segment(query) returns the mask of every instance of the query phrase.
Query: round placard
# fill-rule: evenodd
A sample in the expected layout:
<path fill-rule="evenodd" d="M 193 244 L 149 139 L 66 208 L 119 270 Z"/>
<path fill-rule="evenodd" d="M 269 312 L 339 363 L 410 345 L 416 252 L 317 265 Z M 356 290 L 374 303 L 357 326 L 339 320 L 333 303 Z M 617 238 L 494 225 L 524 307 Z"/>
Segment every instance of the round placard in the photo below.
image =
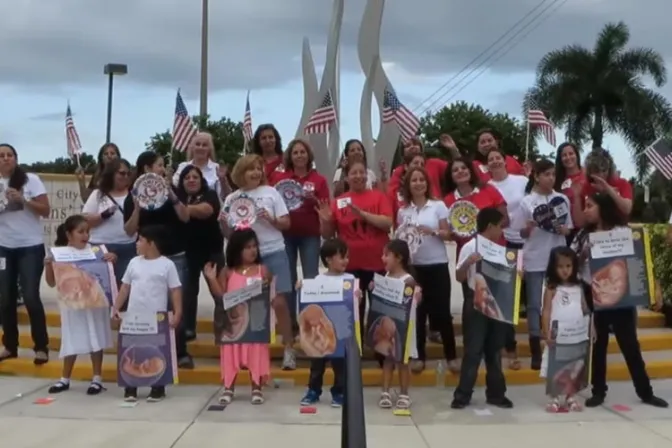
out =
<path fill-rule="evenodd" d="M 301 184 L 291 179 L 286 179 L 279 182 L 275 185 L 276 190 L 279 192 L 289 210 L 292 211 L 300 208 L 303 203 L 304 190 Z"/>
<path fill-rule="evenodd" d="M 228 218 L 229 226 L 233 228 L 244 226 L 251 226 L 255 221 L 257 217 L 257 209 L 255 201 L 249 197 L 241 194 L 241 195 L 231 201 L 226 211 Z"/>
<path fill-rule="evenodd" d="M 465 238 L 473 236 L 476 232 L 477 229 L 476 220 L 479 210 L 472 202 L 464 200 L 459 200 L 452 205 L 449 210 L 449 223 L 453 232 L 459 237 Z"/>
<path fill-rule="evenodd" d="M 411 254 L 414 254 L 422 243 L 422 236 L 418 229 L 416 225 L 405 223 L 398 227 L 395 233 L 395 238 L 404 241 L 408 244 L 409 250 Z"/>
<path fill-rule="evenodd" d="M 146 210 L 156 210 L 165 204 L 168 199 L 169 194 L 168 187 L 164 178 L 154 173 L 146 173 L 138 178 L 134 184 L 133 189 L 133 194 L 137 199 L 139 207 Z"/>

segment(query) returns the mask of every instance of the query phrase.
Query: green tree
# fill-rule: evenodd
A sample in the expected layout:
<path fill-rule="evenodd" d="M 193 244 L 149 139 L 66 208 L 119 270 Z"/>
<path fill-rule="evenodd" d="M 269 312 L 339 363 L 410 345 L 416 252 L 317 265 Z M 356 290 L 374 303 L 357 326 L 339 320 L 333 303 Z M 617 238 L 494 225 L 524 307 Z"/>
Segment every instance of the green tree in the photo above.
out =
<path fill-rule="evenodd" d="M 457 102 L 443 108 L 434 113 L 421 118 L 421 125 L 420 132 L 428 142 L 433 142 L 439 139 L 440 134 L 446 133 L 451 136 L 462 153 L 473 156 L 477 148 L 476 133 L 483 128 L 492 128 L 502 136 L 501 147 L 506 153 L 521 160 L 525 158 L 526 132 L 526 126 L 507 114 L 495 113 L 483 108 L 479 105 L 469 104 L 465 102 Z M 530 138 L 530 156 L 537 155 L 536 142 L 534 131 Z M 430 148 L 429 153 L 436 153 Z"/>
<path fill-rule="evenodd" d="M 672 129 L 672 107 L 666 98 L 645 86 L 644 77 L 649 76 L 657 87 L 663 86 L 667 79 L 665 64 L 661 54 L 650 48 L 626 48 L 630 39 L 628 27 L 623 22 L 607 24 L 600 33 L 593 49 L 572 45 L 547 53 L 538 64 L 536 84 L 529 90 L 524 100 L 523 109 L 528 110 L 533 104 L 545 111 L 552 122 L 567 126 L 569 140 L 579 142 L 592 139 L 592 148 L 602 147 L 605 132 L 619 133 L 629 145 L 637 170 L 638 178 L 643 178 L 648 168 L 648 161 L 643 154 L 644 149 L 660 135 Z"/>
<path fill-rule="evenodd" d="M 23 168 L 30 172 L 41 173 L 64 174 L 74 174 L 77 167 L 77 162 L 72 159 L 65 157 L 60 157 L 50 162 L 37 162 L 30 164 L 20 164 Z M 79 157 L 80 165 L 84 168 L 87 173 L 93 173 L 95 170 L 96 160 L 92 155 L 82 152 Z"/>
<path fill-rule="evenodd" d="M 224 117 L 217 121 L 213 121 L 208 117 L 193 116 L 193 120 L 197 125 L 200 130 L 208 132 L 212 134 L 215 148 L 216 157 L 218 162 L 223 162 L 231 166 L 234 164 L 243 153 L 244 141 L 242 131 L 242 123 L 233 121 Z M 165 156 L 171 155 L 172 138 L 170 130 L 166 130 L 151 137 L 149 142 L 145 144 L 146 148 L 157 152 Z M 172 151 L 172 161 L 174 165 L 185 160 L 186 156 L 184 152 Z"/>

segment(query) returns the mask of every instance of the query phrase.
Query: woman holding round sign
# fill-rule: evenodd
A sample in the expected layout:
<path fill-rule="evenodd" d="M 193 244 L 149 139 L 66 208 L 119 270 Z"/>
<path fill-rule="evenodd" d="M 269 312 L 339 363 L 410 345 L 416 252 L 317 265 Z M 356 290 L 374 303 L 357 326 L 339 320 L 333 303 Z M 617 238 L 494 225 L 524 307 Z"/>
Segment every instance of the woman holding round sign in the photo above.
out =
<path fill-rule="evenodd" d="M 124 220 L 124 228 L 128 236 L 136 235 L 139 229 L 149 225 L 162 226 L 165 230 L 167 240 L 161 242 L 161 254 L 173 261 L 177 270 L 181 285 L 184 286 L 188 280 L 188 273 L 185 253 L 186 249 L 186 240 L 184 236 L 190 216 L 186 205 L 178 198 L 170 180 L 166 178 L 166 172 L 163 158 L 158 154 L 152 151 L 147 151 L 140 154 L 136 162 L 137 177 L 133 185 L 132 191 L 123 204 Z M 184 325 L 180 323 L 176 332 L 176 349 L 179 368 L 194 368 L 193 360 L 187 350 Z"/>
<path fill-rule="evenodd" d="M 391 202 L 381 190 L 367 188 L 367 167 L 362 160 L 349 161 L 346 173 L 346 177 L 350 190 L 337 197 L 330 203 L 326 200 L 321 201 L 318 208 L 321 227 L 321 233 L 324 238 L 331 238 L 336 235 L 348 245 L 348 259 L 347 272 L 358 278 L 363 299 L 367 296 L 369 284 L 373 281 L 375 274 L 386 275 L 382 257 L 383 251 L 389 240 L 389 232 L 393 223 Z M 359 307 L 359 316 L 363 322 L 366 302 L 362 300 Z"/>
<path fill-rule="evenodd" d="M 540 328 L 543 287 L 551 250 L 557 247 L 566 246 L 566 237 L 573 227 L 569 200 L 564 194 L 554 191 L 555 179 L 555 165 L 549 159 L 540 159 L 533 164 L 533 170 L 526 190 L 527 194 L 520 202 L 520 215 L 523 225 L 519 235 L 524 239 L 523 252 L 524 278 L 527 302 L 526 306 L 531 356 L 531 369 L 540 371 L 542 354 L 540 342 L 541 332 Z"/>
<path fill-rule="evenodd" d="M 173 176 L 173 185 L 179 188 L 179 179 L 182 172 L 186 167 L 192 165 L 198 167 L 207 183 L 208 187 L 215 190 L 220 189 L 222 197 L 226 197 L 231 191 L 231 187 L 228 181 L 226 168 L 219 165 L 215 160 L 215 153 L 213 137 L 209 132 L 199 132 L 190 140 L 186 153 L 188 160 L 179 164 Z"/>
<path fill-rule="evenodd" d="M 256 232 L 263 264 L 275 278 L 277 295 L 273 299 L 273 307 L 277 314 L 285 347 L 282 368 L 286 370 L 295 370 L 296 360 L 293 348 L 293 337 L 290 313 L 286 297 L 292 292 L 293 288 L 283 232 L 289 229 L 290 225 L 289 211 L 280 193 L 274 188 L 267 185 L 264 159 L 255 153 L 241 157 L 236 163 L 232 172 L 232 180 L 240 189 L 227 196 L 220 218 L 225 235 L 229 235 L 233 229 L 250 227 Z"/>
<path fill-rule="evenodd" d="M 297 279 L 297 256 L 300 256 L 303 278 L 314 278 L 319 274 L 320 224 L 316 207 L 321 201 L 329 199 L 329 190 L 326 179 L 312 167 L 314 158 L 312 149 L 307 141 L 297 139 L 290 142 L 286 150 L 284 160 L 285 172 L 277 174 L 275 187 L 282 197 L 289 211 L 290 221 L 290 227 L 283 232 L 285 239 L 285 248 L 289 259 L 292 278 L 292 286 L 296 285 Z M 296 324 L 296 292 L 293 291 L 289 303 L 293 324 Z"/>
<path fill-rule="evenodd" d="M 130 182 L 131 168 L 129 162 L 123 159 L 114 159 L 107 163 L 100 176 L 97 189 L 93 191 L 84 205 L 82 211 L 90 228 L 90 241 L 93 246 L 105 245 L 108 252 L 115 254 L 117 259 L 114 266 L 116 281 L 121 285 L 121 279 L 131 259 L 136 256 L 136 234 L 128 235 L 124 228 L 124 205 L 130 193 Z"/>
<path fill-rule="evenodd" d="M 0 318 L 3 329 L 2 343 L 4 347 L 0 351 L 0 361 L 18 357 L 19 337 L 17 315 L 18 287 L 20 285 L 30 322 L 35 354 L 34 363 L 38 365 L 48 362 L 48 340 L 45 313 L 40 294 L 40 284 L 44 266 L 45 253 L 43 227 L 40 218 L 48 218 L 50 211 L 50 205 L 44 184 L 36 174 L 25 172 L 18 164 L 17 151 L 10 144 L 0 144 Z"/>
<path fill-rule="evenodd" d="M 417 309 L 416 321 L 420 324 L 416 326 L 418 357 L 412 364 L 411 368 L 416 374 L 424 370 L 426 358 L 426 328 L 424 324 L 429 317 L 431 328 L 440 332 L 445 358 L 451 371 L 455 373 L 459 372 L 450 302 L 451 286 L 448 257 L 445 244 L 451 237 L 448 221 L 448 210 L 443 201 L 434 199 L 430 191 L 431 181 L 426 171 L 421 168 L 410 168 L 406 173 L 401 190 L 406 205 L 398 211 L 396 238 L 406 241 L 411 253 L 411 262 L 415 271 L 415 279 L 422 289 L 423 299 Z"/>
<path fill-rule="evenodd" d="M 220 201 L 216 192 L 208 186 L 208 181 L 198 167 L 194 165 L 189 165 L 182 169 L 178 181 L 176 195 L 186 207 L 189 213 L 189 220 L 186 224 L 184 238 L 186 242 L 187 280 L 183 287 L 183 315 L 186 341 L 196 339 L 197 316 L 201 274 L 207 263 L 213 262 L 220 266 L 224 265 L 223 245 L 224 241 L 218 222 L 220 211 Z"/>
<path fill-rule="evenodd" d="M 75 172 L 77 178 L 81 199 L 85 204 L 92 192 L 98 187 L 98 183 L 103 172 L 106 164 L 112 160 L 121 158 L 120 150 L 116 144 L 110 142 L 104 144 L 100 149 L 98 153 L 97 160 L 96 169 L 90 180 L 88 186 L 86 185 L 84 168 L 78 167 Z"/>
<path fill-rule="evenodd" d="M 273 124 L 261 124 L 256 130 L 253 137 L 252 153 L 262 157 L 264 164 L 264 173 L 266 180 L 270 185 L 274 184 L 274 175 L 284 172 L 285 168 L 283 164 L 283 154 L 281 136 Z"/>
<path fill-rule="evenodd" d="M 473 163 L 474 168 L 482 183 L 486 183 L 492 178 L 488 168 L 487 158 L 490 151 L 496 149 L 501 149 L 501 138 L 498 133 L 491 129 L 482 129 L 477 134 L 477 150 L 475 154 Z M 505 158 L 506 171 L 510 174 L 525 175 L 525 170 L 515 158 L 507 155 Z"/>

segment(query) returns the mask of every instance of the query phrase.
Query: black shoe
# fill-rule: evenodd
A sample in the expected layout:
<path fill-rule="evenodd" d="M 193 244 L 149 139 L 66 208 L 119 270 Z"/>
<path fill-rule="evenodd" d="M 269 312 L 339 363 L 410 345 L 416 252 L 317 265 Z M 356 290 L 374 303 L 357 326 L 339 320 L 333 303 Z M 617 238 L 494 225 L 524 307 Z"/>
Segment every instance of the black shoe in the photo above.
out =
<path fill-rule="evenodd" d="M 186 341 L 189 342 L 190 342 L 196 339 L 196 332 L 192 330 L 185 330 L 184 336 Z"/>
<path fill-rule="evenodd" d="M 659 408 L 668 408 L 669 406 L 668 402 L 654 395 L 646 399 L 643 399 L 642 402 L 651 406 Z"/>
<path fill-rule="evenodd" d="M 127 402 L 136 402 L 137 400 L 137 388 L 125 388 L 124 393 L 124 401 Z"/>
<path fill-rule="evenodd" d="M 163 400 L 166 396 L 165 389 L 165 387 L 152 387 L 149 396 L 147 397 L 147 401 L 150 402 L 159 402 Z"/>
<path fill-rule="evenodd" d="M 509 399 L 504 396 L 500 398 L 488 398 L 486 399 L 486 403 L 503 409 L 510 409 L 514 407 L 513 402 Z"/>
<path fill-rule="evenodd" d="M 592 396 L 585 400 L 585 406 L 589 408 L 592 408 L 600 406 L 604 403 L 606 397 L 603 395 L 592 395 Z"/>
<path fill-rule="evenodd" d="M 470 404 L 468 400 L 458 398 L 454 398 L 452 402 L 451 403 L 451 408 L 454 409 L 463 409 L 467 407 Z"/>
<path fill-rule="evenodd" d="M 55 394 L 67 391 L 71 388 L 69 383 L 65 383 L 61 381 L 58 381 L 48 389 L 48 393 L 51 394 Z"/>
<path fill-rule="evenodd" d="M 531 357 L 531 369 L 537 371 L 541 369 L 542 360 L 541 341 L 539 337 L 533 336 L 529 338 Z"/>
<path fill-rule="evenodd" d="M 90 385 L 87 390 L 87 395 L 97 395 L 106 390 L 106 389 L 103 385 L 96 381 L 92 381 Z"/>
<path fill-rule="evenodd" d="M 194 367 L 194 362 L 192 357 L 188 355 L 187 355 L 180 357 L 178 360 L 178 368 L 182 369 L 186 369 L 193 370 L 195 366 Z"/>

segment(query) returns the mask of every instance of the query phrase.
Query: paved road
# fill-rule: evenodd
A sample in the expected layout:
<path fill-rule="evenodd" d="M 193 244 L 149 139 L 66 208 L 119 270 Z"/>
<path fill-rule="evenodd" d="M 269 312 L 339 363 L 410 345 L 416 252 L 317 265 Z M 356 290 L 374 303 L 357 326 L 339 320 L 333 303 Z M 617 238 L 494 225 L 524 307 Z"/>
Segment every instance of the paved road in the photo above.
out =
<path fill-rule="evenodd" d="M 93 398 L 85 395 L 86 384 L 79 383 L 48 405 L 33 404 L 36 399 L 45 397 L 48 384 L 45 380 L 2 377 L 0 381 L 0 446 L 16 448 L 50 447 L 55 448 L 177 448 L 239 446 L 249 448 L 314 448 L 340 448 L 340 410 L 331 409 L 327 403 L 320 405 L 315 415 L 301 415 L 297 404 L 302 391 L 298 388 L 268 390 L 266 404 L 259 406 L 249 404 L 246 389 L 225 411 L 207 411 L 219 392 L 216 387 L 174 387 L 165 402 L 153 404 L 142 402 L 133 408 L 123 408 L 120 391 L 114 384 L 102 395 Z M 449 446 L 538 448 L 565 448 L 575 446 L 607 446 L 611 448 L 642 446 L 647 448 L 672 447 L 672 414 L 670 410 L 655 409 L 639 404 L 629 383 L 616 383 L 611 389 L 608 405 L 579 413 L 549 415 L 542 410 L 545 400 L 541 386 L 512 387 L 509 395 L 516 405 L 513 410 L 500 410 L 483 406 L 483 390 L 477 390 L 474 408 L 461 411 L 449 410 L 450 390 L 420 389 L 412 391 L 414 402 L 412 417 L 397 417 L 376 407 L 378 390 L 365 389 L 368 448 L 444 447 Z M 658 381 L 655 386 L 657 393 L 666 398 L 672 398 L 672 381 Z M 615 410 L 612 405 L 626 405 L 629 409 Z"/>

